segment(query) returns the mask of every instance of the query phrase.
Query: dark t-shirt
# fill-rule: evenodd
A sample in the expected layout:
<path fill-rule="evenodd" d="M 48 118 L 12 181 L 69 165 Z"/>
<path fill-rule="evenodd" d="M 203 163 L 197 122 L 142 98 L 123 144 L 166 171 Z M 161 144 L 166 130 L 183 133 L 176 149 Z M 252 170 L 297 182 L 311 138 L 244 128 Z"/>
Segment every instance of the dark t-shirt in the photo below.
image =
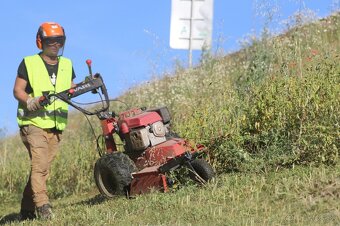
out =
<path fill-rule="evenodd" d="M 33 92 L 33 90 L 31 86 L 29 81 L 28 76 L 26 65 L 24 60 L 22 60 L 18 68 L 18 72 L 17 73 L 18 77 L 23 79 L 28 82 L 28 83 L 25 89 L 25 92 L 29 94 Z M 58 67 L 58 63 L 54 65 L 47 64 L 45 61 L 43 61 L 45 65 L 51 79 L 51 81 L 55 80 L 57 76 Z M 73 67 L 72 70 L 72 80 L 76 77 L 74 71 Z M 53 82 L 52 83 L 53 85 Z"/>

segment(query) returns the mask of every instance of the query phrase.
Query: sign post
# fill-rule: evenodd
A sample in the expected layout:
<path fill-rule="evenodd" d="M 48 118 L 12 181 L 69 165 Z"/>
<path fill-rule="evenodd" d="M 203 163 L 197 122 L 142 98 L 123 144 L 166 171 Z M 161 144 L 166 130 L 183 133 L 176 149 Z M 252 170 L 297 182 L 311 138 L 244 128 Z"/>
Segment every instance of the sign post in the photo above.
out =
<path fill-rule="evenodd" d="M 170 40 L 170 47 L 176 49 L 188 49 L 189 51 L 188 57 L 189 67 L 192 67 L 192 50 L 201 50 L 204 46 L 208 48 L 211 46 L 213 11 L 213 0 L 172 0 L 171 13 Z"/>

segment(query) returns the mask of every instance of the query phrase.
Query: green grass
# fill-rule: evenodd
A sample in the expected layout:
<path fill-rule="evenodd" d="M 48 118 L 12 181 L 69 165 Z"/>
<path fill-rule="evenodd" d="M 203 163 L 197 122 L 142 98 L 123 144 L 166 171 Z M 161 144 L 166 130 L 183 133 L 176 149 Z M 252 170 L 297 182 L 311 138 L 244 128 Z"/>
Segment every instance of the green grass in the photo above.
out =
<path fill-rule="evenodd" d="M 224 56 L 203 55 L 202 64 L 192 69 L 177 68 L 174 74 L 164 74 L 146 83 L 132 88 L 118 99 L 133 107 L 168 106 L 172 115 L 172 128 L 182 136 L 209 147 L 207 158 L 219 175 L 216 181 L 201 189 L 191 186 L 184 187 L 173 193 L 144 195 L 131 200 L 121 198 L 107 200 L 97 197 L 93 177 L 93 166 L 98 157 L 91 129 L 84 116 L 72 112 L 59 153 L 52 167 L 48 188 L 49 196 L 53 201 L 57 218 L 50 223 L 57 225 L 68 224 L 100 225 L 107 224 L 133 225 L 336 225 L 339 220 L 340 89 L 340 14 L 336 13 L 324 19 L 303 25 L 297 23 L 281 35 L 272 37 L 266 29 L 261 37 L 249 40 L 240 51 Z M 1 222 L 12 222 L 19 210 L 20 195 L 25 185 L 29 167 L 29 159 L 18 135 L 0 139 L 0 210 Z M 125 110 L 127 106 L 115 102 L 110 109 L 118 112 Z M 98 135 L 100 128 L 97 118 L 93 117 L 89 121 L 94 125 L 94 129 Z M 44 222 L 34 221 L 38 225 Z"/>
<path fill-rule="evenodd" d="M 186 186 L 167 193 L 154 193 L 139 196 L 133 199 L 127 199 L 123 197 L 117 197 L 109 200 L 100 197 L 96 191 L 88 193 L 75 195 L 62 199 L 53 201 L 56 218 L 48 223 L 52 225 L 188 225 L 326 225 L 336 225 L 340 220 L 340 208 L 338 204 L 340 196 L 340 178 L 338 173 L 340 168 L 322 167 L 315 168 L 301 167 L 277 172 L 261 173 L 235 173 L 219 175 L 216 180 L 201 188 L 193 186 Z M 20 224 L 15 219 L 18 207 L 14 208 L 13 202 L 10 209 L 0 208 L 0 223 Z M 37 220 L 29 223 L 31 225 L 40 225 L 45 223 Z"/>

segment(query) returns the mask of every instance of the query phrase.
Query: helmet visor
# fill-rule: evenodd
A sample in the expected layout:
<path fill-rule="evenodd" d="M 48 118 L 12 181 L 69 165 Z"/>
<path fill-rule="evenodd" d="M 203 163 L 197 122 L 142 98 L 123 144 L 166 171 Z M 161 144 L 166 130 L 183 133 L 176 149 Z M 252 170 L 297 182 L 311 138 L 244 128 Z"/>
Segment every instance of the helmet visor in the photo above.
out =
<path fill-rule="evenodd" d="M 57 37 L 52 37 L 46 38 L 42 41 L 47 45 L 53 45 L 57 44 L 61 46 L 63 46 L 65 42 L 65 38 L 64 36 L 61 36 Z"/>

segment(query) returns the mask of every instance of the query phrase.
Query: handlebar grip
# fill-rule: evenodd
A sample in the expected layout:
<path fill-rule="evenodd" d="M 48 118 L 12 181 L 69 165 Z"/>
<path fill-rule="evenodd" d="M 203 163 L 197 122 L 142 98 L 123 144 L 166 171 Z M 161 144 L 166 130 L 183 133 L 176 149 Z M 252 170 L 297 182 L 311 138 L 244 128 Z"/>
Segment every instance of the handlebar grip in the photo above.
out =
<path fill-rule="evenodd" d="M 39 102 L 40 106 L 44 107 L 45 106 L 50 104 L 49 95 L 48 97 L 49 93 L 50 92 L 43 92 L 43 97 L 42 95 L 39 99 Z"/>

